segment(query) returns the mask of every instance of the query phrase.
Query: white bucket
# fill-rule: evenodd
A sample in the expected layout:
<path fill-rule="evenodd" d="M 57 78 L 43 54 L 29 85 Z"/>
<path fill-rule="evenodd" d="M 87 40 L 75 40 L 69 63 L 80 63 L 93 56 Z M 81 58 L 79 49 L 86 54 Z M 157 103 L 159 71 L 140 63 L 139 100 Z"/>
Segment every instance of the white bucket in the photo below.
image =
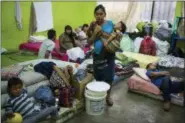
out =
<path fill-rule="evenodd" d="M 104 112 L 104 108 L 105 104 L 104 104 L 106 96 L 107 96 L 107 90 L 111 89 L 110 88 L 110 87 L 107 83 L 103 82 L 92 82 L 88 84 L 87 84 L 85 92 L 85 99 L 86 97 L 85 104 L 87 114 L 92 115 L 100 115 Z"/>

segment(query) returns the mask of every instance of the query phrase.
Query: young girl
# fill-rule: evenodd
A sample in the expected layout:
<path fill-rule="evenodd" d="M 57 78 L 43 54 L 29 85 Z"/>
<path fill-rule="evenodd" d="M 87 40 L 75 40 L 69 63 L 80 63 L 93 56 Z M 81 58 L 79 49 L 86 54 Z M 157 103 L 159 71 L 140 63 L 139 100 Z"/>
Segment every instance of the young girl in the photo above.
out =
<path fill-rule="evenodd" d="M 35 105 L 28 96 L 27 92 L 23 87 L 23 83 L 21 79 L 14 77 L 10 79 L 9 78 L 8 85 L 7 89 L 9 94 L 9 99 L 8 99 L 6 104 L 5 105 L 6 116 L 9 118 L 15 117 L 14 116 L 14 114 L 15 112 L 21 114 L 23 118 L 23 123 L 36 123 L 41 120 L 44 119 L 50 115 L 51 117 L 51 123 L 56 123 L 56 119 L 58 115 L 58 111 L 56 107 L 54 106 L 49 107 L 39 111 L 36 107 Z"/>

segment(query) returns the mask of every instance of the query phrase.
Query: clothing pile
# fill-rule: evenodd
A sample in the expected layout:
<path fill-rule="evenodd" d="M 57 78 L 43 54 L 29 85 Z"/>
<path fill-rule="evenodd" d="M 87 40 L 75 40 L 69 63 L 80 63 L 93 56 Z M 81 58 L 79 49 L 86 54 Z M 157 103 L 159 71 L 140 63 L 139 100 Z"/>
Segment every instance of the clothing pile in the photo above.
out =
<path fill-rule="evenodd" d="M 59 97 L 59 101 L 58 105 L 64 107 L 71 107 L 72 105 L 73 99 L 75 92 L 76 89 L 71 86 L 70 83 L 71 83 L 70 81 L 73 75 L 73 70 L 72 66 L 68 66 L 64 68 L 61 68 L 57 67 L 55 63 L 51 62 L 42 62 L 34 66 L 35 71 L 39 72 L 44 75 L 49 79 L 49 86 L 54 93 L 54 94 L 58 99 Z"/>
<path fill-rule="evenodd" d="M 170 55 L 166 55 L 162 57 L 161 57 L 158 63 L 160 66 L 167 67 L 171 67 L 169 68 L 173 67 L 184 68 L 184 58 L 180 58 Z"/>
<path fill-rule="evenodd" d="M 138 67 L 140 66 L 136 63 L 137 61 L 133 59 L 128 57 L 121 53 L 116 53 L 116 57 L 118 61 L 119 59 L 120 63 L 117 63 L 115 67 L 115 71 L 116 75 L 120 76 L 121 75 L 125 75 L 133 72 L 133 67 Z"/>

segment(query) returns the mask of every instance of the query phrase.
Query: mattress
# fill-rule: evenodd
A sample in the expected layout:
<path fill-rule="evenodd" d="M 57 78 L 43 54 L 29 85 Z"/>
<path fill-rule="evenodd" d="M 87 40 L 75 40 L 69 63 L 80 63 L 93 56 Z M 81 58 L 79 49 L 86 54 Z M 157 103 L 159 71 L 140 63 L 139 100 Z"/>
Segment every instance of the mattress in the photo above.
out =
<path fill-rule="evenodd" d="M 155 56 L 145 55 L 140 53 L 128 52 L 124 51 L 123 54 L 128 57 L 131 58 L 135 59 L 136 61 L 137 59 L 137 62 L 140 66 L 142 68 L 146 68 L 146 66 L 150 63 L 154 63 L 155 61 L 155 63 L 159 61 L 161 59 L 157 56 Z"/>
<path fill-rule="evenodd" d="M 145 80 L 134 74 L 134 75 L 129 78 L 127 83 L 128 85 L 128 89 L 131 93 L 132 92 L 142 95 L 155 99 L 159 100 L 163 100 L 163 98 L 162 98 L 160 90 L 152 83 Z M 182 96 L 178 96 L 177 94 L 171 94 L 171 103 L 178 105 L 183 106 L 183 104 L 184 100 Z"/>
<path fill-rule="evenodd" d="M 32 52 L 38 53 L 39 51 L 40 45 L 41 47 L 42 42 L 26 42 L 28 43 L 23 43 L 19 45 L 19 49 L 22 50 L 26 50 Z M 66 53 L 62 56 L 57 53 L 56 51 L 52 51 L 52 55 L 53 57 L 63 61 L 68 61 L 69 59 L 68 60 L 68 55 Z M 87 47 L 84 48 L 84 52 L 85 54 L 88 50 L 89 52 L 89 48 Z M 56 48 L 58 48 L 58 45 L 56 45 Z"/>

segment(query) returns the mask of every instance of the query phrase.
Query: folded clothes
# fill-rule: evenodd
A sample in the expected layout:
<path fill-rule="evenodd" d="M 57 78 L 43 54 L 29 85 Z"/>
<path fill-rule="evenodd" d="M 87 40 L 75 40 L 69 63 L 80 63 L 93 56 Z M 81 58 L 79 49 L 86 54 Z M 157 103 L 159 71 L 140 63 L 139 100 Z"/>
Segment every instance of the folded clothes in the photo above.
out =
<path fill-rule="evenodd" d="M 126 65 L 122 65 L 122 69 L 120 66 L 121 65 L 116 65 L 115 69 L 116 75 L 120 76 L 123 75 L 128 74 L 133 72 L 133 67 L 140 67 L 138 66 L 140 65 L 135 62 L 131 62 Z"/>

